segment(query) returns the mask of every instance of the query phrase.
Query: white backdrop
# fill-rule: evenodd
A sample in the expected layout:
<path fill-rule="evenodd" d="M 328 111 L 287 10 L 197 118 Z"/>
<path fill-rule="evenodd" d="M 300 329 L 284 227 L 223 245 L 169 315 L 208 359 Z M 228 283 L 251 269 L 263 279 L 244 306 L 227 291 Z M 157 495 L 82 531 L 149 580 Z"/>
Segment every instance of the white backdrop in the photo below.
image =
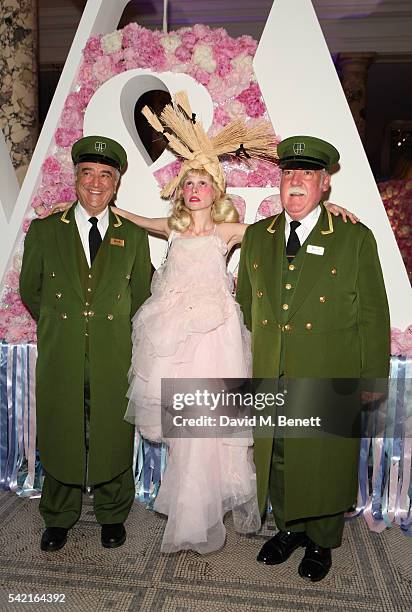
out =
<path fill-rule="evenodd" d="M 390 305 L 392 326 L 404 328 L 411 323 L 412 296 L 407 275 L 348 106 L 310 0 L 275 0 L 255 57 L 254 67 L 275 131 L 283 137 L 300 133 L 316 135 L 332 142 L 341 151 L 341 169 L 333 178 L 332 199 L 357 213 L 374 232 L 378 243 Z M 165 152 L 153 165 L 148 159 L 132 122 L 134 103 L 140 93 L 154 87 L 174 91 L 183 87 L 188 89 L 193 106 L 208 128 L 212 117 L 212 102 L 205 88 L 186 75 L 152 73 L 148 71 L 136 70 L 121 74 L 107 82 L 95 93 L 86 112 L 84 128 L 85 135 L 101 132 L 118 140 L 127 148 L 130 169 L 123 179 L 118 201 L 119 205 L 149 216 L 166 215 L 165 204 L 160 200 L 152 172 L 170 161 L 170 153 Z M 41 165 L 52 146 L 53 136 L 66 98 L 73 84 L 82 57 L 81 52 L 90 35 L 114 31 L 128 0 L 89 0 L 87 4 L 27 174 L 12 214 L 13 187 L 6 197 L 0 192 L 0 279 L 7 270 L 10 258 L 21 241 L 21 224 L 38 181 Z M 275 189 L 235 189 L 247 202 L 247 221 L 253 221 L 257 205 Z M 12 169 L 0 157 L 2 174 L 13 184 Z M 152 242 L 154 264 L 159 263 L 164 247 Z"/>

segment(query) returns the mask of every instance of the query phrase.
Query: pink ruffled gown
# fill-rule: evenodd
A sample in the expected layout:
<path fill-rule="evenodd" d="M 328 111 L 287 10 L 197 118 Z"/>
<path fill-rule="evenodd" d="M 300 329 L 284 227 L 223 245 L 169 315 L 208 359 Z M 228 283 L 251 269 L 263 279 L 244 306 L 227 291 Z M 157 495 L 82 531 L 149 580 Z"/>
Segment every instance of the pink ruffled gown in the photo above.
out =
<path fill-rule="evenodd" d="M 161 378 L 241 378 L 249 376 L 251 356 L 249 331 L 244 326 L 240 310 L 232 295 L 232 280 L 226 268 L 227 245 L 214 232 L 211 236 L 187 237 L 173 232 L 169 240 L 170 247 L 166 262 L 154 273 L 152 284 L 152 295 L 137 312 L 133 320 L 133 352 L 130 376 L 129 403 L 125 418 L 136 425 L 144 437 L 153 441 L 161 441 L 160 408 Z M 261 525 L 256 496 L 256 480 L 252 457 L 252 439 L 250 434 L 247 438 L 168 438 L 169 452 L 166 470 L 154 506 L 155 510 L 168 516 L 161 550 L 168 553 L 186 549 L 207 553 L 218 549 L 224 544 L 226 533 L 222 518 L 228 511 L 232 511 L 235 529 L 242 533 L 256 532 Z"/>

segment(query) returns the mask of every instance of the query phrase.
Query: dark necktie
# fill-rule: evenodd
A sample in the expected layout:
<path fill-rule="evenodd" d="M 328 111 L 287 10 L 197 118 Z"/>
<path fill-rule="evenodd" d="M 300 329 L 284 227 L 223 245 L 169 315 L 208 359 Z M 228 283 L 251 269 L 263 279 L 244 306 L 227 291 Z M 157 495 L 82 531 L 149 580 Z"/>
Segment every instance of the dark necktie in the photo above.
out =
<path fill-rule="evenodd" d="M 289 261 L 293 259 L 299 250 L 301 245 L 299 239 L 295 230 L 302 224 L 298 221 L 294 220 L 290 222 L 290 232 L 286 247 L 286 255 Z"/>
<path fill-rule="evenodd" d="M 89 245 L 91 266 L 101 244 L 102 240 L 100 233 L 97 227 L 98 220 L 96 217 L 92 217 L 88 219 L 92 226 L 89 232 Z"/>

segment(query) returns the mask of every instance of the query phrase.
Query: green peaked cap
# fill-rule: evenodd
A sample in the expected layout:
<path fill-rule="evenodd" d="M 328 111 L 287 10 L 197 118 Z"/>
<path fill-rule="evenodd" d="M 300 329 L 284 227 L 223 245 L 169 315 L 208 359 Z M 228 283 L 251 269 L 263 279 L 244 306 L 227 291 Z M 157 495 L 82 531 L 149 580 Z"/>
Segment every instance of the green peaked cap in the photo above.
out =
<path fill-rule="evenodd" d="M 277 150 L 279 158 L 279 166 L 283 169 L 325 169 L 330 171 L 333 166 L 337 164 L 340 158 L 339 153 L 335 147 L 329 143 L 321 139 L 310 136 L 292 136 L 284 140 L 277 146 Z"/>
<path fill-rule="evenodd" d="M 94 135 L 82 138 L 73 144 L 71 152 L 73 163 L 76 164 L 84 162 L 91 162 L 105 164 L 114 167 L 122 172 L 127 163 L 127 155 L 125 149 L 116 141 L 106 137 Z"/>

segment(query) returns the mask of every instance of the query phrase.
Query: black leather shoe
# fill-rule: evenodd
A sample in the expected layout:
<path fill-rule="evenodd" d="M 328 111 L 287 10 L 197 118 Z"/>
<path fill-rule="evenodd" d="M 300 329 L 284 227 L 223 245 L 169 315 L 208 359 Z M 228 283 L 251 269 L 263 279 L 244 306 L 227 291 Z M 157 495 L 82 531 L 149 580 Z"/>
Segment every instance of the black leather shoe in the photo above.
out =
<path fill-rule="evenodd" d="M 56 527 L 48 527 L 44 532 L 41 539 L 41 551 L 53 552 L 63 548 L 67 541 L 67 537 L 68 529 L 64 528 Z"/>
<path fill-rule="evenodd" d="M 299 575 L 303 578 L 315 582 L 322 580 L 328 573 L 332 565 L 331 550 L 330 548 L 323 548 L 310 541 L 309 540 L 304 557 L 301 562 L 298 569 Z"/>
<path fill-rule="evenodd" d="M 103 524 L 101 528 L 101 542 L 103 547 L 108 548 L 115 548 L 123 545 L 126 539 L 126 531 L 122 523 L 117 523 L 115 524 Z"/>
<path fill-rule="evenodd" d="M 278 533 L 264 544 L 257 557 L 257 560 L 268 565 L 273 565 L 285 562 L 297 548 L 306 546 L 307 542 L 307 538 L 305 532 L 291 532 L 279 531 Z"/>

